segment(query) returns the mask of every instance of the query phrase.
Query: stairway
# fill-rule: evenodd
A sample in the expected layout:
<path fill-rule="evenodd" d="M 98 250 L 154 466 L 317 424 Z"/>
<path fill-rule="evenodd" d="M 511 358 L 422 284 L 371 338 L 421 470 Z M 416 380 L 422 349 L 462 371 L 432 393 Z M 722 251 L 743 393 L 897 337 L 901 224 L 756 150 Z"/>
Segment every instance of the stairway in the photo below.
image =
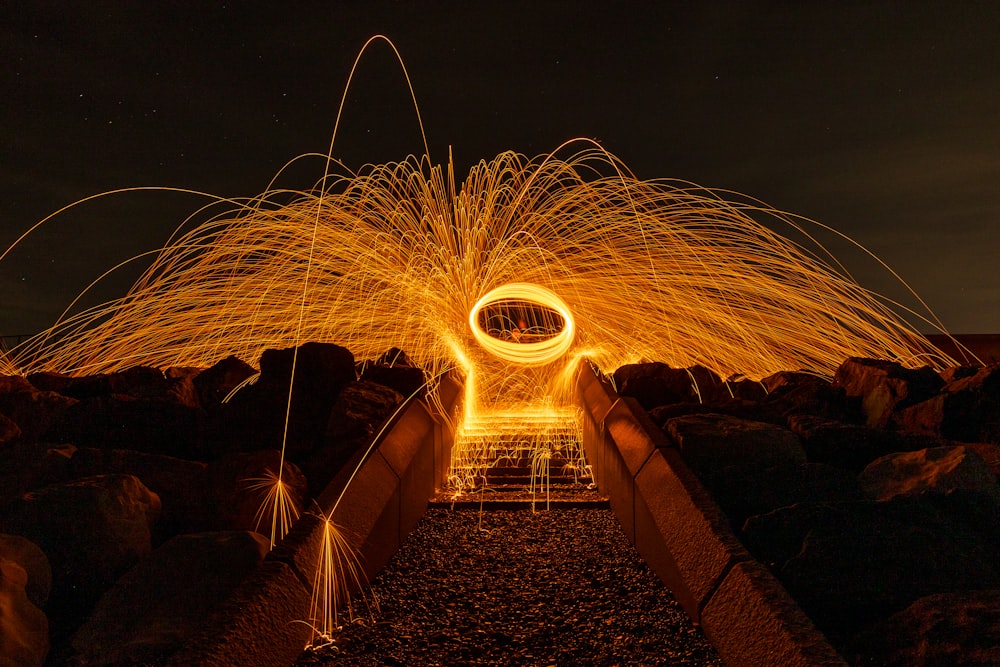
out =
<path fill-rule="evenodd" d="M 603 509 L 609 507 L 608 499 L 600 495 L 593 483 L 592 473 L 584 458 L 578 418 L 574 413 L 554 414 L 549 413 L 536 415 L 496 415 L 464 426 L 456 439 L 452 468 L 456 488 L 439 492 L 430 502 L 431 507 L 492 510 L 529 509 L 533 510 L 583 508 Z"/>

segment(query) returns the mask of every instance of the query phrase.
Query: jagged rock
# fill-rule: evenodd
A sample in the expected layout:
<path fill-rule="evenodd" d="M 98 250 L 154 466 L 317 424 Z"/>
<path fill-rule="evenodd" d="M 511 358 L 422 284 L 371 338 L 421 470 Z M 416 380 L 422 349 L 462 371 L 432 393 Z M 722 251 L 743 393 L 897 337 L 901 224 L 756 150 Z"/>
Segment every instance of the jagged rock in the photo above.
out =
<path fill-rule="evenodd" d="M 269 541 L 258 533 L 235 531 L 191 534 L 178 536 L 168 541 L 130 570 L 101 598 L 90 617 L 73 636 L 72 643 L 77 659 L 88 665 L 121 665 L 156 664 L 173 653 L 202 626 L 216 607 L 257 567 L 269 549 Z"/>
<path fill-rule="evenodd" d="M 197 458 L 201 455 L 205 413 L 200 409 L 171 398 L 169 394 L 159 397 L 116 394 L 82 399 L 64 412 L 62 422 L 53 432 L 53 437 L 81 446 L 114 449 L 128 449 L 158 453 L 187 458 Z"/>
<path fill-rule="evenodd" d="M 15 562 L 25 570 L 27 575 L 27 580 L 24 586 L 25 593 L 35 606 L 43 608 L 51 591 L 52 579 L 52 573 L 47 557 L 37 545 L 24 537 L 18 535 L 0 534 L 0 561 L 7 560 Z"/>
<path fill-rule="evenodd" d="M 45 487 L 24 495 L 8 504 L 0 513 L 0 531 L 23 536 L 38 545 L 47 556 L 52 568 L 53 585 L 50 603 L 50 620 L 54 620 L 54 614 L 70 618 L 83 612 L 127 569 L 151 551 L 151 528 L 160 510 L 160 500 L 135 477 L 127 475 L 102 475 Z"/>
<path fill-rule="evenodd" d="M 946 384 L 968 377 L 974 376 L 980 370 L 981 366 L 958 366 L 945 369 L 939 372 L 939 375 Z"/>
<path fill-rule="evenodd" d="M 307 393 L 320 401 L 332 401 L 346 384 L 356 379 L 356 375 L 353 354 L 345 348 L 333 344 L 309 342 L 300 346 L 295 364 L 295 389 Z M 263 352 L 260 361 L 261 376 L 259 382 L 283 387 L 287 390 L 291 377 L 292 365 L 295 347 L 280 350 L 270 349 Z"/>
<path fill-rule="evenodd" d="M 0 411 L 20 427 L 22 439 L 26 441 L 41 441 L 61 418 L 63 413 L 78 401 L 51 391 L 40 391 L 25 379 L 17 376 L 0 377 Z"/>
<path fill-rule="evenodd" d="M 613 375 L 614 382 L 620 396 L 633 397 L 647 410 L 663 405 L 684 402 L 700 403 L 730 395 L 718 375 L 706 368 L 698 365 L 685 369 L 673 368 L 662 362 L 651 363 L 627 364 L 617 369 Z"/>
<path fill-rule="evenodd" d="M 787 418 L 790 429 L 802 438 L 808 461 L 825 463 L 858 472 L 874 460 L 889 453 L 911 451 L 948 444 L 945 440 L 936 437 L 897 433 L 856 424 L 851 424 L 812 415 L 792 415 Z"/>
<path fill-rule="evenodd" d="M 997 484 L 997 478 L 980 456 L 972 449 L 962 446 L 928 448 L 912 452 L 888 454 L 870 463 L 858 476 L 858 484 L 868 498 L 875 500 L 888 500 L 899 495 L 918 495 L 924 493 L 948 494 L 958 488 L 982 494 L 984 498 L 1000 505 L 1000 488 Z"/>
<path fill-rule="evenodd" d="M 70 477 L 69 462 L 76 448 L 71 445 L 63 445 L 55 446 L 48 443 L 26 442 L 22 440 L 6 447 L 0 457 L 0 506 L 21 495 L 38 488 L 67 481 Z"/>
<path fill-rule="evenodd" d="M 266 498 L 272 488 L 281 464 L 281 454 L 279 450 L 261 450 L 253 452 L 234 452 L 208 465 L 205 475 L 205 512 L 204 519 L 211 530 L 241 530 L 256 531 L 259 517 L 258 513 L 265 505 Z M 283 465 L 281 478 L 289 499 L 301 511 L 305 505 L 307 485 L 306 478 L 295 464 L 285 460 Z M 261 527 L 261 531 L 269 530 L 271 514 L 267 513 Z"/>
<path fill-rule="evenodd" d="M 859 397 L 868 426 L 882 428 L 888 424 L 894 412 L 934 396 L 945 385 L 940 376 L 929 367 L 908 369 L 895 362 L 874 359 L 850 358 L 840 365 L 835 374 L 833 384 L 844 389 L 847 397 Z"/>
<path fill-rule="evenodd" d="M 175 372 L 169 376 L 160 370 L 149 367 L 138 366 L 114 373 L 75 377 L 51 372 L 36 373 L 28 376 L 28 380 L 35 386 L 42 390 L 51 391 L 80 400 L 113 395 L 125 395 L 135 398 L 164 399 L 193 408 L 200 407 L 190 374 Z"/>
<path fill-rule="evenodd" d="M 805 463 L 806 457 L 798 437 L 792 432 L 773 424 L 742 419 L 716 414 L 682 416 L 667 420 L 663 430 L 679 448 L 685 461 L 700 474 L 707 474 L 728 466 L 742 466 L 748 471 L 768 468 L 772 466 Z"/>
<path fill-rule="evenodd" d="M 261 371 L 258 381 L 240 391 L 227 403 L 220 406 L 211 414 L 208 440 L 210 452 L 217 456 L 230 451 L 254 451 L 285 446 L 287 457 L 297 460 L 315 450 L 321 443 L 333 403 L 344 386 L 355 380 L 353 355 L 346 349 L 330 344 L 307 343 L 301 346 L 296 366 L 296 379 L 289 412 L 289 386 L 294 348 L 282 350 L 266 350 L 260 359 Z M 288 417 L 287 434 L 285 429 L 286 413 Z"/>
<path fill-rule="evenodd" d="M 325 440 L 328 444 L 339 439 L 356 436 L 362 433 L 370 436 L 374 435 L 376 430 L 395 410 L 402 402 L 404 398 L 401 393 L 387 386 L 368 381 L 358 381 L 347 385 L 339 395 L 331 410 L 325 433 Z"/>
<path fill-rule="evenodd" d="M 842 643 L 866 627 L 926 595 L 985 587 L 1000 587 L 1000 576 L 991 544 L 983 540 L 976 527 L 956 520 L 939 506 L 920 499 L 898 497 L 888 501 L 839 504 L 814 505 L 805 509 L 810 521 L 786 521 L 785 526 L 805 530 L 800 550 L 785 561 L 778 571 L 779 579 L 825 634 L 836 642 Z M 778 509 L 776 513 L 796 513 L 795 507 Z"/>
<path fill-rule="evenodd" d="M 235 356 L 229 356 L 203 371 L 192 379 L 201 404 L 206 410 L 211 410 L 219 406 L 226 397 L 238 386 L 251 377 L 257 374 L 257 370 Z"/>
<path fill-rule="evenodd" d="M 752 380 L 745 378 L 731 378 L 726 381 L 733 398 L 756 402 L 762 401 L 766 398 L 768 391 L 765 385 L 760 381 Z"/>
<path fill-rule="evenodd" d="M 14 422 L 0 412 L 0 448 L 1 448 L 15 441 L 21 437 L 21 428 Z"/>
<path fill-rule="evenodd" d="M 869 662 L 860 664 L 876 664 L 886 667 L 909 667 L 925 665 L 1000 665 L 1000 590 L 993 589 L 937 594 L 921 598 L 859 636 L 852 642 L 853 652 Z"/>
<path fill-rule="evenodd" d="M 1000 478 L 1000 445 L 987 443 L 965 443 L 965 446 L 976 452 L 984 461 L 989 467 L 992 472 Z"/>
<path fill-rule="evenodd" d="M 894 423 L 898 428 L 919 433 L 932 434 L 963 442 L 987 442 L 1000 445 L 1000 363 L 980 369 L 975 375 L 962 377 L 947 384 L 939 394 L 899 411 L 894 417 Z"/>
<path fill-rule="evenodd" d="M 0 665 L 15 667 L 39 667 L 43 665 L 49 649 L 48 619 L 42 611 L 30 601 L 24 590 L 29 577 L 23 567 L 11 560 L 7 560 L 0 556 Z"/>
<path fill-rule="evenodd" d="M 423 370 L 415 366 L 370 364 L 364 367 L 359 379 L 364 382 L 368 382 L 384 386 L 393 389 L 405 398 L 421 391 L 424 387 L 425 379 Z"/>
<path fill-rule="evenodd" d="M 748 517 L 769 512 L 781 507 L 806 502 L 861 500 L 863 497 L 853 474 L 843 469 L 820 463 L 783 464 L 763 469 L 750 469 L 735 464 L 705 475 L 702 480 L 729 519 L 732 526 L 738 530 Z"/>
<path fill-rule="evenodd" d="M 848 399 L 843 389 L 832 385 L 828 380 L 809 373 L 782 371 L 763 379 L 762 382 L 769 392 L 761 407 L 771 413 L 779 414 L 786 420 L 794 415 L 807 414 L 849 423 L 855 422 L 861 419 L 860 406 L 857 402 Z"/>
<path fill-rule="evenodd" d="M 170 536 L 178 533 L 200 531 L 214 525 L 214 508 L 206 501 L 205 490 L 207 464 L 163 455 L 127 450 L 109 450 L 93 448 L 80 448 L 73 455 L 69 465 L 70 474 L 77 478 L 109 474 L 124 474 L 136 476 L 146 487 L 160 498 L 161 506 L 160 519 L 156 526 L 156 535 Z"/>

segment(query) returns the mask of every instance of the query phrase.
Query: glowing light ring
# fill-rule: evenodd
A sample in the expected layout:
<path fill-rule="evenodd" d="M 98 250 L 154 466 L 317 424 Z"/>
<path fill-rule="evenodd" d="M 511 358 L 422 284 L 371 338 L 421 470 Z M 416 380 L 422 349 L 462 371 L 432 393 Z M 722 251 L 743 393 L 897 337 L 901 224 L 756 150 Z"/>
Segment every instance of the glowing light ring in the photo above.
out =
<path fill-rule="evenodd" d="M 504 360 L 522 365 L 535 366 L 543 365 L 557 360 L 567 352 L 573 343 L 575 332 L 575 323 L 567 304 L 550 290 L 535 284 L 527 283 L 508 283 L 495 288 L 480 298 L 469 313 L 469 324 L 473 335 L 478 343 L 491 354 Z M 562 330 L 556 335 L 545 340 L 534 342 L 515 342 L 498 339 L 483 331 L 479 324 L 479 313 L 483 308 L 496 303 L 510 300 L 521 301 L 553 310 L 561 316 L 564 324 Z"/>

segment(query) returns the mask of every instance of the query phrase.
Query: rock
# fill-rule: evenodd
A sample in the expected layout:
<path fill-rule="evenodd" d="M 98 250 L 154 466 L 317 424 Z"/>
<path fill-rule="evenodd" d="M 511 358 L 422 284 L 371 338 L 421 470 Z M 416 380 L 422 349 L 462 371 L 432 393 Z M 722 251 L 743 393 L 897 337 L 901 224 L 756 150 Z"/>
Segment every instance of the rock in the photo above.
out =
<path fill-rule="evenodd" d="M 196 389 L 200 403 L 206 410 L 211 410 L 219 406 L 226 397 L 238 386 L 257 373 L 256 369 L 234 356 L 229 356 L 203 371 L 193 378 L 193 383 Z"/>
<path fill-rule="evenodd" d="M 726 380 L 733 398 L 756 402 L 762 401 L 766 398 L 768 391 L 763 382 L 744 378 L 732 377 Z"/>
<path fill-rule="evenodd" d="M 898 428 L 919 433 L 932 434 L 963 442 L 987 442 L 1000 445 L 1000 363 L 980 369 L 975 375 L 963 377 L 947 384 L 939 394 L 899 411 L 894 417 L 894 423 Z"/>
<path fill-rule="evenodd" d="M 85 398 L 64 411 L 62 422 L 53 432 L 53 437 L 83 447 L 138 450 L 186 458 L 197 458 L 201 456 L 205 414 L 201 409 L 182 402 L 168 392 L 159 397 L 118 394 Z"/>
<path fill-rule="evenodd" d="M 620 396 L 629 396 L 634 398 L 647 410 L 663 405 L 684 402 L 698 403 L 722 397 L 723 392 L 729 397 L 728 391 L 719 377 L 709 369 L 698 365 L 685 369 L 677 369 L 661 362 L 628 364 L 617 369 L 613 375 L 614 382 Z"/>
<path fill-rule="evenodd" d="M 992 472 L 1000 478 L 1000 445 L 985 443 L 966 443 L 965 446 L 974 451 L 980 456 L 989 467 Z"/>
<path fill-rule="evenodd" d="M 51 621 L 67 620 L 85 612 L 120 575 L 151 550 L 151 528 L 160 510 L 160 500 L 135 477 L 127 475 L 103 475 L 45 487 L 24 495 L 8 504 L 0 513 L 0 531 L 23 536 L 38 545 L 47 556 L 52 568 L 53 586 L 49 608 Z"/>
<path fill-rule="evenodd" d="M 779 568 L 778 578 L 822 631 L 836 643 L 843 643 L 860 631 L 926 595 L 980 588 L 1000 588 L 1000 577 L 993 549 L 974 528 L 957 521 L 932 503 L 908 497 L 898 497 L 888 501 L 844 504 L 824 514 L 812 508 L 812 522 L 803 539 L 801 549 Z"/>
<path fill-rule="evenodd" d="M 684 459 L 696 472 L 703 475 L 728 466 L 741 466 L 747 471 L 765 469 L 776 465 L 805 463 L 806 458 L 798 437 L 791 431 L 769 423 L 738 419 L 723 415 L 704 414 L 683 416 L 670 419 L 665 423 L 664 431 L 679 448 Z"/>
<path fill-rule="evenodd" d="M 347 385 L 338 397 L 331 410 L 325 433 L 325 441 L 328 445 L 333 441 L 362 434 L 370 436 L 375 435 L 377 429 L 387 418 L 391 416 L 404 399 L 403 395 L 390 387 L 367 381 L 358 381 Z"/>
<path fill-rule="evenodd" d="M 76 448 L 71 445 L 54 446 L 48 443 L 26 442 L 22 441 L 5 448 L 0 459 L 0 506 L 23 494 L 38 488 L 67 481 L 70 477 L 69 464 Z"/>
<path fill-rule="evenodd" d="M 856 657 L 854 664 L 876 664 L 888 667 L 910 667 L 920 665 L 1000 665 L 1000 590 L 993 589 L 937 594 L 923 597 L 862 634 L 852 642 L 852 652 Z"/>
<path fill-rule="evenodd" d="M 158 369 L 139 366 L 115 373 L 74 377 L 52 372 L 36 373 L 28 376 L 28 380 L 39 389 L 56 392 L 79 400 L 116 395 L 123 395 L 135 398 L 164 399 L 193 408 L 200 407 L 190 374 L 175 372 L 169 376 Z"/>
<path fill-rule="evenodd" d="M 835 372 L 833 385 L 844 389 L 847 397 L 860 397 L 863 412 L 868 426 L 882 428 L 888 424 L 894 412 L 934 396 L 945 385 L 940 376 L 929 367 L 914 369 L 905 368 L 898 363 L 875 359 L 849 358 Z"/>
<path fill-rule="evenodd" d="M 20 428 L 22 439 L 26 441 L 38 441 L 43 439 L 61 418 L 63 413 L 78 401 L 50 391 L 40 391 L 23 378 L 14 376 L 0 378 L 0 411 Z"/>
<path fill-rule="evenodd" d="M 789 415 L 788 422 L 790 429 L 802 438 L 808 461 L 825 463 L 858 472 L 875 459 L 890 453 L 911 451 L 950 444 L 949 441 L 936 437 L 913 434 L 902 434 L 810 415 Z"/>
<path fill-rule="evenodd" d="M 808 502 L 862 500 L 862 495 L 854 475 L 843 469 L 820 463 L 783 464 L 763 469 L 748 469 L 743 466 L 728 466 L 705 476 L 703 482 L 737 531 L 749 517 L 770 512 L 781 507 Z"/>
<path fill-rule="evenodd" d="M 769 412 L 778 414 L 787 420 L 790 416 L 804 414 L 818 416 L 847 423 L 853 423 L 861 420 L 860 402 L 849 400 L 842 388 L 834 386 L 825 379 L 812 374 L 801 372 L 780 372 L 761 380 L 769 393 L 761 406 Z"/>
<path fill-rule="evenodd" d="M 392 366 L 371 364 L 364 367 L 359 379 L 364 382 L 374 383 L 393 389 L 404 398 L 417 394 L 423 395 L 425 387 L 425 379 L 423 370 L 415 366 L 396 365 Z"/>
<path fill-rule="evenodd" d="M 0 448 L 1 448 L 15 441 L 21 437 L 21 428 L 14 422 L 0 412 Z"/>
<path fill-rule="evenodd" d="M 205 519 L 210 522 L 209 528 L 213 530 L 239 530 L 256 531 L 258 527 L 258 512 L 267 508 L 264 503 L 279 469 L 282 454 L 277 450 L 261 450 L 254 452 L 234 452 L 207 466 L 205 477 Z M 305 477 L 296 465 L 286 460 L 282 470 L 282 481 L 292 502 L 299 511 L 303 510 L 306 500 L 307 482 Z M 271 532 L 266 517 L 260 532 Z"/>
<path fill-rule="evenodd" d="M 298 355 L 295 365 L 295 388 L 322 402 L 332 402 L 346 384 L 356 379 L 354 360 L 353 354 L 345 348 L 333 344 L 309 342 L 298 347 Z M 291 376 L 292 365 L 295 347 L 279 350 L 270 349 L 264 351 L 260 360 L 261 376 L 259 382 L 288 388 Z"/>
<path fill-rule="evenodd" d="M 945 369 L 939 372 L 939 375 L 946 384 L 968 377 L 974 376 L 982 368 L 978 366 L 958 366 Z"/>
<path fill-rule="evenodd" d="M 980 456 L 972 449 L 960 446 L 930 448 L 911 452 L 889 454 L 870 463 L 858 476 L 859 486 L 868 498 L 882 501 L 903 495 L 915 496 L 924 493 L 946 494 L 958 489 L 976 492 L 1000 506 L 1000 488 L 997 484 L 997 478 Z"/>
<path fill-rule="evenodd" d="M 72 646 L 78 660 L 87 665 L 116 665 L 157 664 L 177 650 L 201 628 L 216 607 L 259 565 L 269 549 L 269 541 L 257 533 L 236 531 L 192 534 L 177 536 L 164 544 L 126 573 L 101 598 L 90 617 L 72 637 Z"/>
<path fill-rule="evenodd" d="M 28 599 L 24 589 L 28 578 L 26 571 L 17 562 L 0 558 L 0 665 L 16 667 L 30 667 L 43 665 L 49 650 L 48 620 L 44 613 Z"/>
<path fill-rule="evenodd" d="M 214 508 L 205 497 L 206 472 L 207 464 L 168 456 L 128 450 L 109 450 L 93 448 L 79 448 L 70 461 L 70 474 L 76 478 L 110 474 L 124 474 L 136 476 L 146 487 L 160 498 L 161 506 L 160 519 L 156 525 L 156 536 L 171 536 L 178 533 L 199 531 L 215 525 Z"/>
<path fill-rule="evenodd" d="M 21 536 L 16 535 L 0 534 L 0 561 L 6 560 L 15 562 L 25 570 L 27 578 L 24 588 L 26 594 L 32 603 L 39 608 L 43 608 L 50 594 L 52 582 L 52 573 L 47 557 L 37 545 Z"/>
<path fill-rule="evenodd" d="M 314 451 L 321 443 L 334 401 L 342 389 L 355 379 L 353 355 L 346 349 L 330 344 L 307 343 L 301 346 L 296 366 L 296 379 L 289 412 L 289 384 L 294 348 L 282 350 L 266 350 L 261 357 L 261 375 L 255 383 L 244 388 L 210 415 L 207 455 L 218 456 L 227 452 L 280 448 L 284 445 L 287 457 L 297 460 Z M 287 413 L 288 417 L 287 434 L 285 426 Z"/>

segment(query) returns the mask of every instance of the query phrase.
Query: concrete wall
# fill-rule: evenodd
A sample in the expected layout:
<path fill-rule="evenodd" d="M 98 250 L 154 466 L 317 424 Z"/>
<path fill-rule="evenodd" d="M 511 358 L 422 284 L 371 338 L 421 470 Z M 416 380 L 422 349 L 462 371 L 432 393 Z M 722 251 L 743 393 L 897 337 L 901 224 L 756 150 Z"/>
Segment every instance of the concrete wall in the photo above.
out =
<path fill-rule="evenodd" d="M 262 565 L 215 614 L 201 634 L 171 659 L 169 664 L 215 666 L 248 665 L 285 667 L 297 658 L 311 634 L 306 622 L 325 526 L 318 515 L 333 512 L 333 522 L 358 554 L 364 577 L 372 578 L 382 569 L 424 513 L 430 498 L 446 481 L 454 435 L 448 422 L 423 400 L 413 400 L 388 424 L 370 452 L 358 452 L 319 496 L 315 507 L 308 508 L 279 546 L 270 552 Z M 462 396 L 461 384 L 446 376 L 440 386 L 441 405 L 448 414 L 454 415 Z"/>
<path fill-rule="evenodd" d="M 577 390 L 584 416 L 584 446 L 602 493 L 609 496 L 619 523 L 646 563 L 658 574 L 695 622 L 700 624 L 729 667 L 772 665 L 792 666 L 847 665 L 769 571 L 749 554 L 732 532 L 724 515 L 663 433 L 634 399 L 617 397 L 611 385 L 582 363 L 577 375 Z"/>

